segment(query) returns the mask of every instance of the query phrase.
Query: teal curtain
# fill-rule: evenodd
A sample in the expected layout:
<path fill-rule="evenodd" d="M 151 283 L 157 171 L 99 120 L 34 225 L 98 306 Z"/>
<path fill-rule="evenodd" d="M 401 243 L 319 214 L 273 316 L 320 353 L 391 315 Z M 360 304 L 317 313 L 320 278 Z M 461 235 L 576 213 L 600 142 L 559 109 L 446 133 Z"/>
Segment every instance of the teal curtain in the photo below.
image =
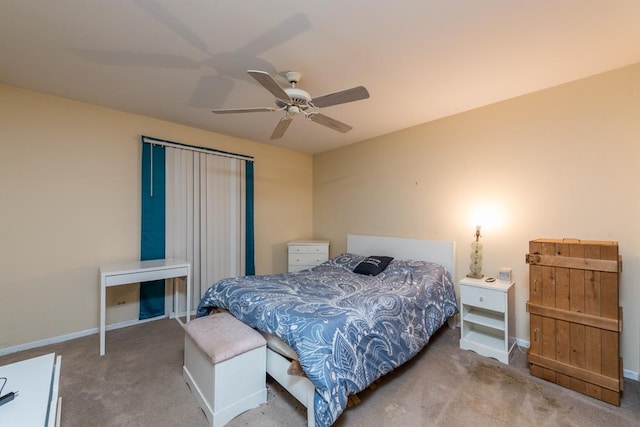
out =
<path fill-rule="evenodd" d="M 165 147 L 151 144 L 142 144 L 142 180 L 141 239 L 140 260 L 146 260 L 161 259 L 165 258 Z M 165 280 L 157 280 L 140 284 L 140 299 L 139 320 L 165 315 Z"/>
<path fill-rule="evenodd" d="M 245 275 L 255 275 L 255 261 L 254 238 L 254 170 L 253 172 L 254 164 L 252 161 L 247 161 L 245 167 L 246 183 L 245 198 L 246 196 L 245 233 Z"/>

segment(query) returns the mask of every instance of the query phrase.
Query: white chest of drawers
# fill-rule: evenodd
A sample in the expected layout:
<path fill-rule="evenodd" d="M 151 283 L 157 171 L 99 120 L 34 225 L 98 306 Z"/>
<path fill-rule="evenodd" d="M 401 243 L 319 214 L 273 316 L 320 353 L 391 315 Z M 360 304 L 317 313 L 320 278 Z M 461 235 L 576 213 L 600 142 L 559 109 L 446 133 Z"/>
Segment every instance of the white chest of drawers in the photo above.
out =
<path fill-rule="evenodd" d="M 329 252 L 329 241 L 319 241 L 311 240 L 309 241 L 293 241 L 288 243 L 288 272 L 294 272 L 314 267 L 328 260 Z"/>
<path fill-rule="evenodd" d="M 461 348 L 474 351 L 481 355 L 494 358 L 505 364 L 509 364 L 509 359 L 515 345 L 515 318 L 514 314 L 515 296 L 515 282 L 487 282 L 483 279 L 464 278 L 459 282 L 460 288 L 461 336 L 460 343 Z"/>

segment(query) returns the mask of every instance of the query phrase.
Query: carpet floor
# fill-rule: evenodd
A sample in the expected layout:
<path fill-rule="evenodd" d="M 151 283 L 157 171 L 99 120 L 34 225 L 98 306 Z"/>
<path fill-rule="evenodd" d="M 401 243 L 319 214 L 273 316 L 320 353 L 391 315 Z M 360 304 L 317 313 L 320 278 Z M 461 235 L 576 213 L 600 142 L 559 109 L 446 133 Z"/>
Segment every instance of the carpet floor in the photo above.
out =
<path fill-rule="evenodd" d="M 444 327 L 434 336 L 429 345 L 412 360 L 380 380 L 374 390 L 368 389 L 359 394 L 360 403 L 345 410 L 334 425 L 339 427 L 384 426 L 420 427 L 428 426 L 640 426 L 640 386 L 638 382 L 626 379 L 620 408 L 529 375 L 525 351 L 517 348 L 509 366 L 458 348 L 459 330 Z M 1 365 L 52 352 L 62 355 L 60 394 L 62 398 L 62 427 L 112 426 L 169 427 L 177 426 L 206 427 L 206 420 L 182 377 L 184 338 L 182 327 L 174 320 L 164 319 L 107 332 L 105 356 L 99 357 L 99 338 L 97 334 L 35 349 L 10 354 L 0 358 Z M 227 426 L 304 426 L 306 422 L 306 409 L 275 382 L 268 377 L 268 404 L 246 412 L 231 421 Z"/>

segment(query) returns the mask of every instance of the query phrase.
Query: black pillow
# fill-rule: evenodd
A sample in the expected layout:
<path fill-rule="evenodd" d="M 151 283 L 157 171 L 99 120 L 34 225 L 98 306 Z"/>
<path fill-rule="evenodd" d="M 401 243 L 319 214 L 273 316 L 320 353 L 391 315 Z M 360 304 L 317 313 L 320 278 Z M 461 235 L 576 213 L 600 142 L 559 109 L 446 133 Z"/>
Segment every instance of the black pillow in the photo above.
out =
<path fill-rule="evenodd" d="M 372 276 L 376 276 L 384 270 L 393 259 L 393 257 L 383 256 L 369 256 L 356 266 L 353 272 L 355 273 Z"/>

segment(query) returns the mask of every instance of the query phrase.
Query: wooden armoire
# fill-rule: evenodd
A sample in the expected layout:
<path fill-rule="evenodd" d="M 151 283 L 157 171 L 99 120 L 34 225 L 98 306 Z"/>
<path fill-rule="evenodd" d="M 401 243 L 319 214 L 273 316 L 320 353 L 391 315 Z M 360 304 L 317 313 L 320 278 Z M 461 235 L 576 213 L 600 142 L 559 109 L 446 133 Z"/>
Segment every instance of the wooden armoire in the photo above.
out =
<path fill-rule="evenodd" d="M 623 367 L 620 355 L 620 333 L 622 329 L 622 309 L 619 305 L 619 275 L 622 265 L 617 242 L 609 241 L 584 241 L 573 239 L 537 239 L 529 242 L 529 253 L 525 256 L 530 270 L 529 300 L 526 307 L 530 315 L 530 345 L 528 356 L 531 374 L 609 403 L 619 405 L 623 384 L 622 373 Z"/>

